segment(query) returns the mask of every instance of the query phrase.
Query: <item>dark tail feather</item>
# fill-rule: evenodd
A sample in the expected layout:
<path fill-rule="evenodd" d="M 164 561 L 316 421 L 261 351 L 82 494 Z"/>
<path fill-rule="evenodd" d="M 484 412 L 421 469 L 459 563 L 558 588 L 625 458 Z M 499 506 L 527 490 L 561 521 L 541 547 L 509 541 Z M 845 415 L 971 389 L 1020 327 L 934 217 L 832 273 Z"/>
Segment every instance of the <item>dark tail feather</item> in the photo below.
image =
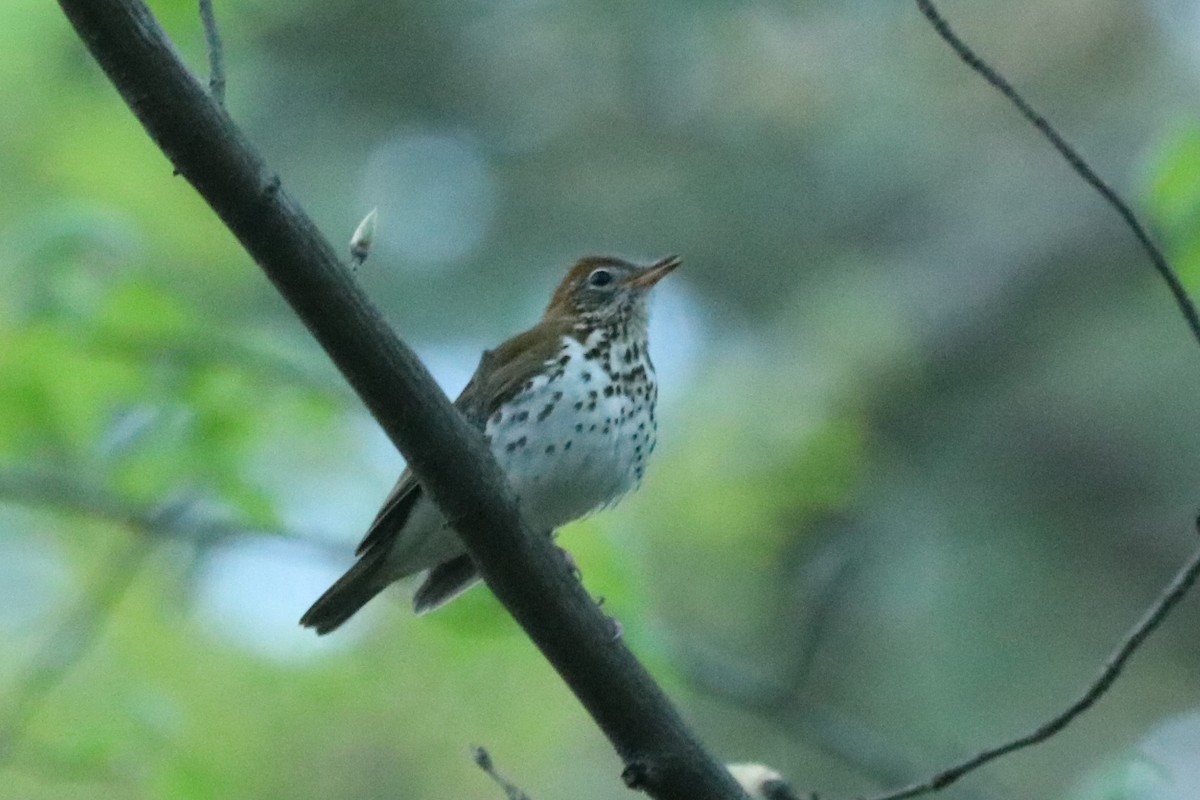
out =
<path fill-rule="evenodd" d="M 464 554 L 442 563 L 431 569 L 426 578 L 413 596 L 413 610 L 418 614 L 423 614 L 438 608 L 456 597 L 479 580 L 479 575 L 474 563 L 469 556 Z"/>
<path fill-rule="evenodd" d="M 388 580 L 379 580 L 379 572 L 385 560 L 368 554 L 359 560 L 320 597 L 300 619 L 300 625 L 314 629 L 319 636 L 328 633 L 339 627 L 388 585 Z"/>

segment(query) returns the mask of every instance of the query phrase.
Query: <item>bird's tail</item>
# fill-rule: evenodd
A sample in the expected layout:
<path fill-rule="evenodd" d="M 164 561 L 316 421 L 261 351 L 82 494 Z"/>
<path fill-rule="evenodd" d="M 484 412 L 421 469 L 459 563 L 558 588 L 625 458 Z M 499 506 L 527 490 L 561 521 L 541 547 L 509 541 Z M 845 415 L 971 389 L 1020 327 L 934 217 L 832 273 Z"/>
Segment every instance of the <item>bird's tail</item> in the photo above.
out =
<path fill-rule="evenodd" d="M 414 612 L 421 615 L 440 607 L 458 596 L 481 579 L 474 562 L 469 555 L 463 554 L 442 563 L 431 569 L 423 582 L 414 595 L 413 600 Z"/>
<path fill-rule="evenodd" d="M 385 559 L 376 554 L 368 553 L 362 557 L 315 602 L 300 619 L 300 625 L 314 629 L 319 636 L 333 631 L 345 622 L 386 587 L 389 582 L 382 574 Z"/>

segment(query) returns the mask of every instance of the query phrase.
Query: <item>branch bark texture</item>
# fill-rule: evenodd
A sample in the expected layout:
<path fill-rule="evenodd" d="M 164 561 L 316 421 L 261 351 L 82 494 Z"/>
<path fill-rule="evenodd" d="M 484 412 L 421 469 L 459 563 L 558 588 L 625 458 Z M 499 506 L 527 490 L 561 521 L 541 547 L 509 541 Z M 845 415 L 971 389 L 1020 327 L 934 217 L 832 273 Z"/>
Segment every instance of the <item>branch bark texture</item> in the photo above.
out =
<path fill-rule="evenodd" d="M 397 337 L 359 289 L 327 241 L 225 113 L 184 66 L 148 9 L 139 0 L 58 0 L 72 25 L 141 123 L 181 175 L 193 185 L 244 246 L 349 381 L 459 533 L 490 588 L 546 656 L 606 734 L 625 763 L 626 782 L 659 800 L 729 800 L 746 797 L 724 768 L 707 754 L 648 672 L 613 633 L 612 626 L 569 571 L 547 537 L 526 530 L 503 475 L 479 433 L 462 419 L 413 353 Z"/>

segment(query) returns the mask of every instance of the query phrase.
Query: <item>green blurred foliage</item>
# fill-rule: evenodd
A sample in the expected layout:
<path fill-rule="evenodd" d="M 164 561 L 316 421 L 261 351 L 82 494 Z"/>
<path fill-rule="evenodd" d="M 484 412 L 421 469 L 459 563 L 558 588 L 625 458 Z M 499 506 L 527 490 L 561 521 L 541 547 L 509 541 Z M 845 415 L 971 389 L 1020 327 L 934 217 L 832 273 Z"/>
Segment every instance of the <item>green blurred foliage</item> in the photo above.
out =
<path fill-rule="evenodd" d="M 1171 239 L 1175 265 L 1188 288 L 1193 291 L 1200 282 L 1200 225 L 1200 126 L 1193 122 L 1166 135 L 1161 147 L 1161 156 L 1155 164 L 1150 180 L 1148 199 L 1154 210 L 1155 216 Z"/>
<path fill-rule="evenodd" d="M 215 4 L 226 42 L 229 108 L 289 187 L 339 245 L 371 206 L 381 207 L 379 244 L 358 277 L 454 392 L 483 348 L 532 322 L 564 263 L 583 252 L 682 253 L 687 267 L 662 288 L 653 345 L 663 381 L 662 441 L 641 493 L 562 534 L 592 590 L 721 758 L 764 761 L 822 794 L 869 794 L 890 762 L 907 762 L 906 779 L 1028 727 L 1072 698 L 1180 559 L 1198 499 L 1197 350 L 1127 233 L 1019 119 L 958 65 L 907 4 L 781 3 L 303 3 L 241 0 Z M 342 567 L 401 463 L 233 239 L 147 138 L 51 3 L 10 0 L 0 10 L 0 589 L 0 798 L 500 797 L 469 761 L 468 745 L 486 744 L 502 770 L 536 797 L 608 798 L 620 795 L 617 759 L 554 673 L 483 588 L 425 619 L 410 616 L 403 588 L 324 641 L 295 628 L 296 618 Z M 1039 2 L 1022 11 L 977 1 L 949 9 L 962 28 L 1158 227 L 1189 288 L 1200 282 L 1200 127 L 1190 116 L 1197 83 L 1194 25 L 1163 4 Z M 1131 666 L 1113 694 L 1053 744 L 993 768 L 950 797 L 1186 798 L 1155 736 L 1165 720 L 1195 710 L 1198 603 L 1192 599 Z M 206 63 L 194 2 L 153 4 L 189 64 Z M 789 705 L 832 712 L 844 725 L 820 730 L 787 716 Z M 1172 746 L 1200 748 L 1194 730 L 1172 729 Z"/>

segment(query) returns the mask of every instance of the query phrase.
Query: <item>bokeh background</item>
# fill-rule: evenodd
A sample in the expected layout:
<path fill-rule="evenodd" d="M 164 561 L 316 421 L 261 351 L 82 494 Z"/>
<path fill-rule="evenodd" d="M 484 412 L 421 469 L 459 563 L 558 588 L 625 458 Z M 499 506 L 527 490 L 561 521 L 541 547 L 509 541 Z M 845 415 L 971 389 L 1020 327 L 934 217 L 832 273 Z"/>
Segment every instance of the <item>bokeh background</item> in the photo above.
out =
<path fill-rule="evenodd" d="M 906 781 L 1033 725 L 1074 697 L 1189 551 L 1200 494 L 1200 352 L 1127 230 L 1012 110 L 953 58 L 908 2 L 411 1 L 216 0 L 226 51 L 229 110 L 332 240 L 343 243 L 370 208 L 379 207 L 379 241 L 358 279 L 452 394 L 464 384 L 482 349 L 533 323 L 563 269 L 578 254 L 683 255 L 686 267 L 657 289 L 651 342 L 663 385 L 660 450 L 639 495 L 563 533 L 586 579 L 707 743 L 724 759 L 765 761 L 823 797 L 857 796 Z M 537 798 L 621 798 L 618 759 L 550 669 L 483 588 L 430 617 L 413 619 L 403 586 L 324 640 L 295 625 L 301 612 L 339 572 L 403 463 L 245 254 L 148 140 L 50 1 L 4 0 L 0 15 L 0 798 L 500 798 L 500 790 L 469 762 L 468 746 L 485 744 L 505 773 Z M 1147 217 L 1193 289 L 1200 280 L 1200 2 L 1103 0 L 947 1 L 944 11 Z M 987 768 L 947 797 L 1194 800 L 1200 792 L 1200 599 L 1188 599 L 1099 706 L 1051 743 Z M 152 5 L 189 63 L 206 70 L 195 3 L 159 0 Z"/>

